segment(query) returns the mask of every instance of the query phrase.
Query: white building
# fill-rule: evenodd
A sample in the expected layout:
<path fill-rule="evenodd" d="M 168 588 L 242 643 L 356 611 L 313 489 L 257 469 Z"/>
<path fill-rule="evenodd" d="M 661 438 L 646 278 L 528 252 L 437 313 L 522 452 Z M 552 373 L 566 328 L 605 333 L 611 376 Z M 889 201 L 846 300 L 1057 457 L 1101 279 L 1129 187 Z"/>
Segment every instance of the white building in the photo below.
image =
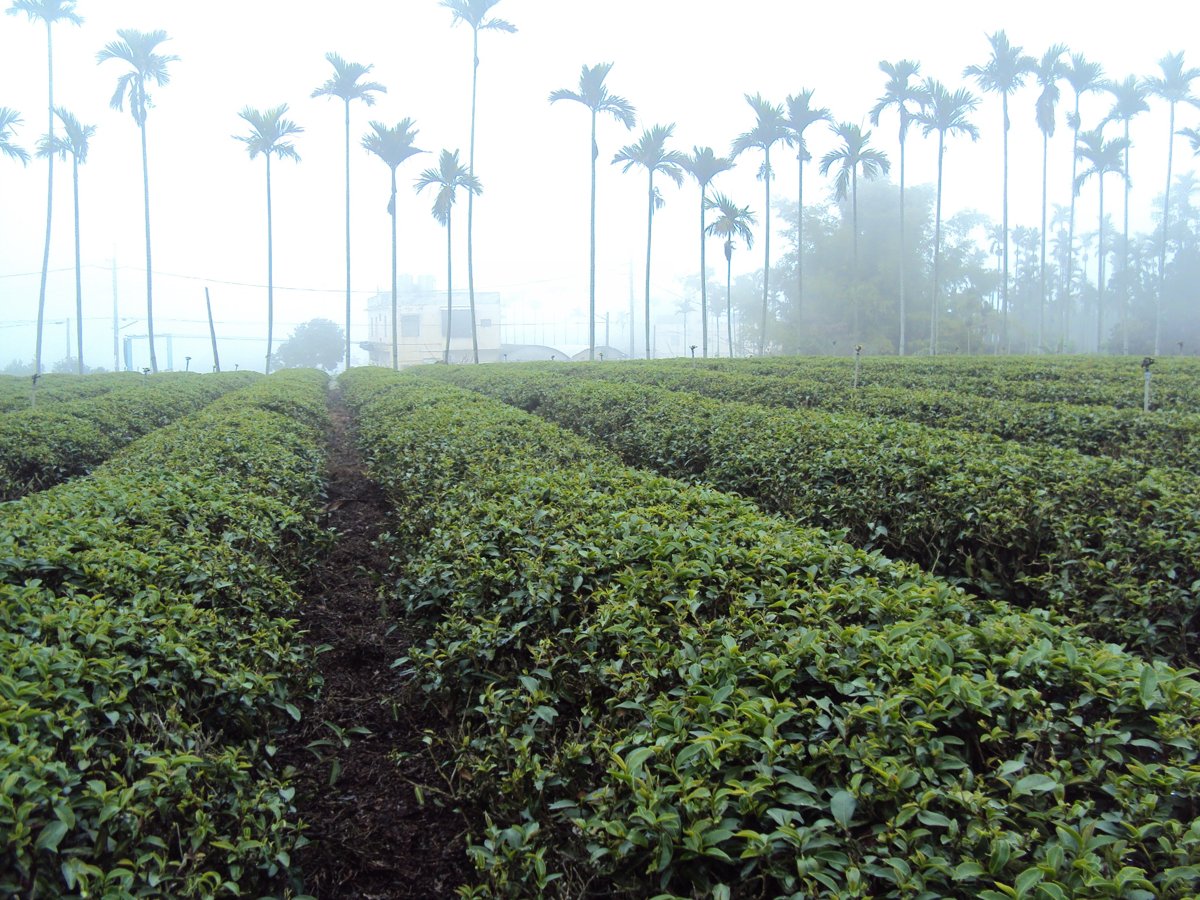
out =
<path fill-rule="evenodd" d="M 432 277 L 424 277 L 417 281 L 408 276 L 400 276 L 397 295 L 398 325 L 398 363 L 400 367 L 439 362 L 444 358 L 448 326 L 450 330 L 450 363 L 470 363 L 473 359 L 469 293 L 455 290 L 451 296 L 451 309 L 448 317 L 446 292 L 435 290 Z M 390 367 L 392 363 L 392 298 L 390 292 L 382 292 L 368 299 L 368 339 L 362 346 L 369 351 L 371 364 Z M 476 327 L 480 362 L 492 362 L 501 360 L 500 335 L 500 296 L 497 292 L 475 292 Z"/>

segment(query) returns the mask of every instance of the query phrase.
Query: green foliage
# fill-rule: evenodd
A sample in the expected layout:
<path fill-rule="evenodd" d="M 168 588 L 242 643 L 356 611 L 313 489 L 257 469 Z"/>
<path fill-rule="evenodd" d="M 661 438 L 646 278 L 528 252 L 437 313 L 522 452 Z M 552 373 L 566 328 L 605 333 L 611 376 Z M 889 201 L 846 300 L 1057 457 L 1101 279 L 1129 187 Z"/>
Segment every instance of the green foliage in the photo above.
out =
<path fill-rule="evenodd" d="M 236 372 L 210 375 L 164 374 L 149 378 L 140 375 L 119 381 L 119 386 L 97 396 L 66 402 L 39 405 L 0 415 L 0 501 L 13 499 L 90 471 L 130 441 L 200 408 L 227 392 L 247 385 L 261 375 Z"/>
<path fill-rule="evenodd" d="M 0 894 L 30 896 L 211 896 L 243 893 L 282 875 L 301 840 L 287 773 L 272 764 L 272 737 L 298 713 L 295 700 L 308 690 L 309 655 L 290 617 L 298 600 L 290 585 L 323 539 L 313 520 L 322 485 L 325 376 L 310 372 L 272 375 L 130 445 L 91 476 L 0 506 Z"/>
<path fill-rule="evenodd" d="M 625 462 L 676 477 L 694 478 L 757 500 L 766 509 L 827 528 L 844 529 L 849 543 L 879 550 L 964 581 L 976 591 L 1027 606 L 1047 606 L 1087 624 L 1095 634 L 1183 664 L 1194 662 L 1200 636 L 1196 599 L 1200 578 L 1200 479 L 1181 470 L 1155 469 L 1131 460 L 1095 458 L 1041 445 L 1022 447 L 985 436 L 938 430 L 888 419 L 876 420 L 809 410 L 773 410 L 744 403 L 720 402 L 652 387 L 594 382 L 546 371 L 524 375 L 509 366 L 478 371 L 451 370 L 443 375 L 487 390 L 615 450 Z"/>
<path fill-rule="evenodd" d="M 470 842 L 483 882 L 472 895 L 528 896 L 587 887 L 592 893 L 686 896 L 1004 896 L 1193 895 L 1200 884 L 1200 725 L 1200 685 L 1186 672 L 1146 663 L 1043 615 L 973 598 L 934 576 L 849 546 L 832 534 L 764 515 L 743 499 L 630 470 L 568 432 L 447 385 L 374 369 L 350 371 L 341 380 L 375 473 L 397 509 L 391 593 L 430 633 L 403 664 L 447 714 L 448 731 L 426 736 L 456 786 L 488 804 L 490 821 Z"/>
<path fill-rule="evenodd" d="M 101 395 L 119 386 L 126 386 L 135 383 L 145 376 L 130 372 L 119 372 L 82 375 L 68 374 L 44 374 L 38 379 L 37 400 L 38 405 L 79 400 Z M 0 375 L 0 414 L 30 407 L 32 363 L 26 372 Z"/>
<path fill-rule="evenodd" d="M 280 345 L 274 357 L 275 364 L 283 368 L 320 368 L 330 371 L 340 362 L 345 339 L 343 329 L 328 319 L 315 319 L 296 327 L 291 336 Z"/>

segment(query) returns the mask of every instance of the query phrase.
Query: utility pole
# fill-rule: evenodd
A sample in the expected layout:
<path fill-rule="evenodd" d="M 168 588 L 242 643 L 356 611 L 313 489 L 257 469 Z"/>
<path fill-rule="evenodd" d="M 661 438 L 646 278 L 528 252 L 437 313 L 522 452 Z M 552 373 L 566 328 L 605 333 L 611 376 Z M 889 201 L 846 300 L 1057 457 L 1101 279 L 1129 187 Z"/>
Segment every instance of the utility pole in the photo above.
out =
<path fill-rule="evenodd" d="M 120 362 L 119 322 L 117 265 L 115 255 L 111 262 L 112 281 L 113 319 L 113 343 L 114 361 L 113 372 L 121 371 Z"/>
<path fill-rule="evenodd" d="M 221 371 L 220 367 L 215 328 L 212 313 L 209 289 L 206 285 L 205 290 L 206 304 L 214 361 L 214 365 L 215 371 L 219 373 Z"/>

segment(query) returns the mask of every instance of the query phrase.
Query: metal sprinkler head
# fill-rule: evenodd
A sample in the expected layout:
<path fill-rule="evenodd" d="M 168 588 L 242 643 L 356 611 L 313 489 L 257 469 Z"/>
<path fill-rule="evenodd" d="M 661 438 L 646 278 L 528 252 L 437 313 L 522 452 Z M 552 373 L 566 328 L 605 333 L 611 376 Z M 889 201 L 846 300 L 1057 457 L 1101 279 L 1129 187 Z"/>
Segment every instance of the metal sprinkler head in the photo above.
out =
<path fill-rule="evenodd" d="M 1145 373 L 1149 373 L 1150 367 L 1155 361 L 1152 357 L 1145 357 L 1141 363 L 1141 367 Z"/>

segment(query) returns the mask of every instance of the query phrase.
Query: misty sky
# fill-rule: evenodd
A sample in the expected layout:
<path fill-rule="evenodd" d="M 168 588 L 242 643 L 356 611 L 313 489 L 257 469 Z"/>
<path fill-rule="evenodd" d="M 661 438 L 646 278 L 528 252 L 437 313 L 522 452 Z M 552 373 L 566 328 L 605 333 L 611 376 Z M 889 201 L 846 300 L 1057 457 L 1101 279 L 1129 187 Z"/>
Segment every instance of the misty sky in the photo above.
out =
<path fill-rule="evenodd" d="M 136 125 L 107 106 L 122 64 L 95 64 L 95 53 L 122 28 L 168 31 L 172 82 L 154 91 L 148 126 L 154 245 L 156 331 L 204 335 L 204 287 L 210 287 L 221 338 L 266 338 L 265 167 L 230 136 L 246 129 L 238 110 L 286 103 L 303 132 L 295 143 L 303 161 L 274 163 L 276 338 L 314 316 L 344 320 L 343 126 L 341 101 L 309 96 L 331 74 L 327 51 L 376 67 L 369 77 L 389 87 L 373 107 L 352 105 L 352 207 L 355 340 L 365 338 L 366 298 L 387 286 L 390 268 L 387 167 L 358 146 L 369 120 L 415 119 L 419 146 L 430 151 L 400 168 L 400 271 L 445 281 L 445 232 L 430 215 L 431 194 L 414 195 L 410 185 L 441 148 L 468 150 L 471 33 L 434 0 L 343 0 L 335 4 L 232 0 L 79 0 L 84 25 L 55 27 L 56 101 L 98 129 L 81 173 L 86 362 L 112 366 L 112 260 L 116 265 L 124 333 L 145 333 L 145 296 L 140 153 Z M 613 311 L 613 329 L 628 306 L 630 271 L 640 298 L 645 246 L 645 172 L 624 173 L 607 162 L 648 125 L 675 123 L 675 149 L 711 144 L 721 154 L 754 120 L 743 94 L 760 92 L 775 103 L 806 87 L 841 120 L 863 123 L 884 85 L 878 61 L 909 58 L 952 87 L 964 84 L 963 67 L 988 58 L 987 34 L 1000 28 L 1035 57 L 1057 40 L 1101 63 L 1110 78 L 1154 74 L 1164 53 L 1184 50 L 1189 65 L 1200 65 L 1200 49 L 1183 38 L 1200 34 L 1200 14 L 1194 4 L 1148 0 L 1118 19 L 1118 4 L 1013 0 L 1000 4 L 862 2 L 853 7 L 774 0 L 556 0 L 502 0 L 493 11 L 520 31 L 482 34 L 476 172 L 485 187 L 475 212 L 476 289 L 501 292 L 508 321 L 562 322 L 561 341 L 573 340 L 566 322 L 582 323 L 587 303 L 588 116 L 580 104 L 546 102 L 552 89 L 577 87 L 581 64 L 615 63 L 606 85 L 638 107 L 639 123 L 631 133 L 611 119 L 600 122 L 597 312 Z M 46 163 L 0 160 L 0 363 L 33 357 L 35 319 L 45 220 Z M 24 114 L 17 141 L 28 149 L 47 128 L 45 31 L 24 18 L 0 15 L 0 103 Z M 1000 101 L 988 94 L 975 117 L 982 140 L 954 139 L 946 154 L 946 212 L 972 207 L 1000 218 Z M 657 308 L 673 309 L 682 293 L 681 279 L 698 269 L 698 187 L 659 180 L 667 204 L 655 218 L 652 295 Z M 63 320 L 75 312 L 69 164 L 58 163 L 44 359 L 47 368 L 66 353 Z M 1012 225 L 1040 225 L 1041 139 L 1034 120 L 1035 87 L 1028 87 L 1012 100 L 1010 219 Z M 1132 226 L 1151 228 L 1151 201 L 1165 186 L 1166 105 L 1156 102 L 1132 126 Z M 762 157 L 752 151 L 714 185 L 762 215 L 763 188 L 754 178 Z M 1058 132 L 1051 144 L 1051 202 L 1067 203 L 1072 138 L 1064 120 L 1071 92 L 1065 85 Z M 909 184 L 934 181 L 936 141 L 914 135 L 909 144 Z M 795 197 L 797 175 L 794 154 L 777 153 L 773 197 Z M 466 287 L 465 198 L 455 219 L 455 288 Z M 261 344 L 230 340 L 222 362 L 261 365 Z M 895 118 L 888 117 L 871 139 L 898 163 Z M 1106 94 L 1084 98 L 1084 127 L 1096 124 L 1112 103 Z M 735 255 L 735 274 L 762 267 L 761 242 Z M 1095 228 L 1095 191 L 1087 188 L 1079 206 L 1080 232 Z M 806 200 L 825 201 L 830 183 L 806 169 Z M 199 369 L 211 364 L 205 340 L 183 343 Z M 813 129 L 809 148 L 818 159 L 834 142 L 822 129 Z M 1182 138 L 1176 147 L 1176 172 L 1195 166 Z M 1177 127 L 1196 126 L 1200 113 L 1181 107 Z M 712 242 L 709 265 L 724 268 L 718 241 Z"/>

